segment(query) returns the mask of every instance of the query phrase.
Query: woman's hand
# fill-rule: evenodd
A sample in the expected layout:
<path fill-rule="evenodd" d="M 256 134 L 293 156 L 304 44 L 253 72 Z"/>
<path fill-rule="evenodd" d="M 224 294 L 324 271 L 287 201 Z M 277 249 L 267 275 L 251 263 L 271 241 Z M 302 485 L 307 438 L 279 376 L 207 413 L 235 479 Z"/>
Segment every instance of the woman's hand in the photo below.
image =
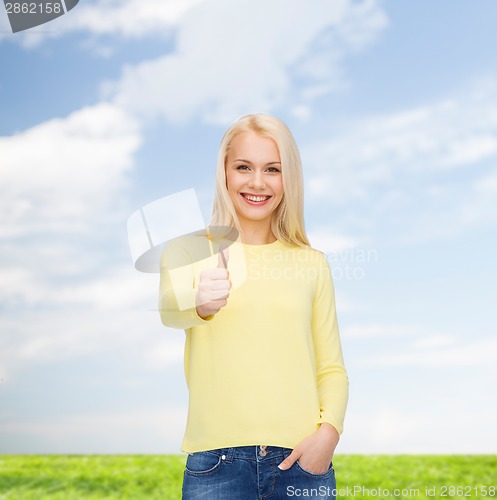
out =
<path fill-rule="evenodd" d="M 278 467 L 283 470 L 288 470 L 298 459 L 300 465 L 309 472 L 317 474 L 322 474 L 327 471 L 333 458 L 334 452 L 340 438 L 338 431 L 330 424 L 326 423 L 322 423 L 316 432 L 303 440 L 296 446 L 288 457 L 280 463 Z"/>
<path fill-rule="evenodd" d="M 228 256 L 228 248 L 220 248 L 218 256 L 218 268 L 205 270 L 200 273 L 198 289 L 195 299 L 196 308 L 198 315 L 204 319 L 210 315 L 215 314 L 223 307 L 227 304 L 227 300 L 231 289 L 231 284 L 227 267 Z M 224 255 L 225 262 L 222 261 Z"/>

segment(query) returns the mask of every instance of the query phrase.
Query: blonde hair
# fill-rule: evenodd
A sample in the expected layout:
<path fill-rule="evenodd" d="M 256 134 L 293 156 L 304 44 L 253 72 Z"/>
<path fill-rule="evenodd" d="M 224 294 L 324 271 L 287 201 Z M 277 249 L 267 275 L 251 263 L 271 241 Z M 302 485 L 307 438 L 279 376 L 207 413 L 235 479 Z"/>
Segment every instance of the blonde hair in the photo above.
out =
<path fill-rule="evenodd" d="M 283 243 L 305 247 L 310 245 L 306 235 L 303 210 L 303 180 L 301 160 L 298 148 L 291 132 L 282 121 L 270 115 L 259 113 L 244 116 L 231 125 L 225 133 L 220 144 L 216 172 L 216 188 L 210 225 L 236 227 L 239 233 L 243 236 L 237 215 L 226 186 L 226 174 L 225 169 L 228 153 L 233 139 L 240 133 L 252 131 L 264 137 L 271 138 L 276 144 L 279 152 L 282 170 L 283 197 L 280 203 L 273 213 L 271 224 L 271 229 L 275 237 Z"/>

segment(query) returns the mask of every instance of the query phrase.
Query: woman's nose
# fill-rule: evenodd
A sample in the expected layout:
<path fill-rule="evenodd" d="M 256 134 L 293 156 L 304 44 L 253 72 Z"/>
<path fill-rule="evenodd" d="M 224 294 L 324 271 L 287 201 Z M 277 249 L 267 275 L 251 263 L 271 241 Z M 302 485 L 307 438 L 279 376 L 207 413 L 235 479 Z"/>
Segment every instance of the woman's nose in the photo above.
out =
<path fill-rule="evenodd" d="M 264 189 L 265 187 L 265 183 L 264 181 L 262 172 L 255 172 L 252 176 L 250 181 L 249 183 L 249 187 Z"/>

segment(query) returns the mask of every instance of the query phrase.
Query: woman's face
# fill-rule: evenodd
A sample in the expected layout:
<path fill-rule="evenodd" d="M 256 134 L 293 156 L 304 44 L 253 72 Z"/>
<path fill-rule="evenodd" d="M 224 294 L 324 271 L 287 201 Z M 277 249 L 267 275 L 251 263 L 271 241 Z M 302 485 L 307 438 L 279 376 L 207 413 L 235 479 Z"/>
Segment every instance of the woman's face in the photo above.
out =
<path fill-rule="evenodd" d="M 240 221 L 263 221 L 271 218 L 273 211 L 277 208 L 283 197 L 283 187 L 279 152 L 276 144 L 272 139 L 261 136 L 251 130 L 239 134 L 232 140 L 226 163 L 227 189 L 235 208 Z"/>

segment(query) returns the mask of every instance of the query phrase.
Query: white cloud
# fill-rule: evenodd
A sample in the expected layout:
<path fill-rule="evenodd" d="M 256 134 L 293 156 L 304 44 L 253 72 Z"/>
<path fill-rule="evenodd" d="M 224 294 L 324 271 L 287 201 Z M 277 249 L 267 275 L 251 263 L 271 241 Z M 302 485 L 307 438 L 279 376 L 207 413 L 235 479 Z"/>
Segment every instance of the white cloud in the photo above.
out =
<path fill-rule="evenodd" d="M 174 331 L 167 334 L 165 334 L 163 338 L 146 348 L 142 357 L 143 362 L 147 369 L 152 370 L 162 371 L 169 368 L 172 365 L 176 365 L 181 366 L 181 370 L 183 370 L 185 336 L 185 332 Z"/>
<path fill-rule="evenodd" d="M 493 223 L 497 222 L 497 169 L 493 169 L 489 174 L 482 176 L 471 183 L 469 195 L 463 202 L 460 213 L 460 221 L 465 225 L 469 226 L 474 224 L 487 223 Z"/>
<path fill-rule="evenodd" d="M 79 5 L 64 27 L 62 31 L 86 31 L 98 35 L 116 34 L 131 38 L 139 38 L 163 35 L 166 29 L 177 24 L 190 9 L 203 2 L 203 0 L 101 0 L 97 2 Z"/>
<path fill-rule="evenodd" d="M 446 157 L 441 160 L 441 164 L 447 166 L 465 165 L 475 163 L 488 157 L 496 156 L 497 150 L 497 137 L 488 133 L 483 132 L 481 136 L 471 136 L 462 138 L 459 142 L 455 142 L 449 143 L 447 148 Z"/>
<path fill-rule="evenodd" d="M 304 152 L 308 167 L 313 170 L 309 185 L 312 195 L 330 199 L 334 203 L 344 203 L 353 200 L 369 200 L 372 195 L 371 187 L 378 185 L 389 187 L 402 175 L 422 176 L 434 170 L 445 170 L 457 167 L 469 167 L 480 161 L 495 157 L 497 152 L 497 81 L 491 82 L 477 82 L 470 88 L 459 92 L 451 98 L 434 104 L 389 115 L 375 116 L 355 121 L 344 126 L 345 131 L 338 135 L 307 146 Z"/>
<path fill-rule="evenodd" d="M 58 291 L 52 290 L 50 294 L 51 302 L 64 305 L 79 305 L 86 304 L 96 311 L 103 310 L 108 311 L 112 310 L 117 311 L 136 307 L 143 304 L 145 300 L 149 302 L 155 301 L 158 290 L 158 275 L 147 275 L 139 273 L 133 268 L 130 261 L 129 265 L 120 267 L 115 266 L 109 270 L 104 270 L 99 274 L 92 276 L 92 281 L 59 286 Z"/>
<path fill-rule="evenodd" d="M 21 32 L 10 36 L 11 41 L 19 42 L 23 47 L 31 49 L 37 47 L 48 38 L 59 38 L 70 33 L 79 32 L 87 34 L 93 37 L 89 45 L 97 51 L 102 50 L 107 53 L 100 54 L 106 57 L 112 52 L 112 41 L 110 46 L 102 47 L 101 36 L 119 36 L 134 39 L 169 36 L 174 28 L 191 8 L 206 0 L 100 0 L 93 2 L 81 2 L 72 10 L 65 15 L 50 22 L 50 24 L 32 28 L 25 34 Z M 7 21 L 5 30 L 9 28 Z"/>
<path fill-rule="evenodd" d="M 455 340 L 446 337 L 435 342 L 427 336 L 424 342 L 416 341 L 413 345 L 404 347 L 403 349 L 375 355 L 356 359 L 357 365 L 362 367 L 415 366 L 452 367 L 481 366 L 494 366 L 497 353 L 497 339 L 488 338 L 466 341 Z"/>
<path fill-rule="evenodd" d="M 313 229 L 307 232 L 312 247 L 317 249 L 326 254 L 330 253 L 337 254 L 340 252 L 344 255 L 349 250 L 356 246 L 357 246 L 358 240 L 348 235 L 340 234 L 336 233 L 333 229 L 326 226 L 315 226 Z"/>
<path fill-rule="evenodd" d="M 187 407 L 163 407 L 143 409 L 126 409 L 126 411 L 93 413 L 81 415 L 50 416 L 50 420 L 43 418 L 23 422 L 15 421 L 5 414 L 0 423 L 0 434 L 3 438 L 1 453 L 73 453 L 75 449 L 81 454 L 106 453 L 180 453 L 180 446 L 187 415 Z M 17 443 L 5 441 L 8 436 L 14 436 Z"/>
<path fill-rule="evenodd" d="M 5 238 L 36 234 L 49 230 L 73 232 L 87 229 L 88 222 L 96 216 L 105 218 L 107 211 L 115 211 L 116 198 L 126 184 L 126 176 L 133 164 L 133 155 L 142 141 L 137 123 L 121 109 L 111 104 L 102 103 L 73 112 L 67 118 L 55 118 L 9 137 L 0 137 L 1 176 L 0 197 L 0 235 Z"/>
<path fill-rule="evenodd" d="M 154 60 L 126 66 L 120 81 L 106 82 L 102 85 L 102 96 L 137 114 L 146 117 L 161 115 L 173 123 L 200 117 L 205 121 L 225 124 L 240 115 L 253 110 L 269 111 L 288 106 L 289 113 L 303 120 L 310 119 L 312 99 L 346 85 L 341 65 L 345 56 L 362 49 L 373 41 L 388 21 L 377 0 L 338 0 L 331 3 L 325 0 L 317 0 L 311 4 L 302 0 L 289 3 L 285 1 L 242 0 L 236 3 L 225 0 L 139 0 L 103 1 L 80 4 L 66 15 L 51 22 L 51 31 L 43 27 L 30 29 L 28 34 L 15 37 L 28 47 L 34 47 L 47 37 L 59 37 L 68 33 L 81 32 L 91 35 L 81 42 L 104 57 L 112 55 L 115 40 L 101 35 L 135 38 L 154 36 L 175 36 L 174 52 Z"/>
<path fill-rule="evenodd" d="M 313 169 L 308 183 L 312 196 L 328 199 L 332 203 L 347 203 L 354 200 L 369 201 L 375 192 L 371 188 L 376 186 L 391 187 L 401 176 L 425 176 L 435 170 L 444 171 L 450 168 L 471 166 L 476 162 L 495 157 L 497 153 L 497 81 L 493 86 L 485 85 L 485 95 L 480 92 L 481 84 L 477 83 L 471 88 L 450 99 L 432 105 L 384 116 L 374 116 L 346 124 L 343 132 L 338 135 L 321 139 L 316 143 L 309 144 L 303 151 L 308 169 Z"/>
<path fill-rule="evenodd" d="M 375 339 L 382 337 L 401 337 L 413 335 L 419 333 L 421 329 L 419 326 L 411 325 L 393 325 L 371 324 L 364 325 L 352 324 L 346 328 L 346 337 L 362 339 L 369 338 Z"/>
<path fill-rule="evenodd" d="M 3 305 L 0 332 L 0 366 L 8 379 L 27 363 L 49 359 L 60 359 L 107 349 L 111 342 L 129 342 L 142 332 L 136 312 L 156 305 L 157 283 L 144 285 L 145 276 L 135 272 L 129 256 L 129 267 L 113 258 L 117 231 L 120 238 L 129 211 L 123 192 L 127 184 L 127 177 L 133 166 L 133 156 L 142 141 L 138 123 L 122 110 L 112 104 L 102 103 L 76 111 L 64 118 L 55 118 L 8 137 L 0 138 L 1 175 L 0 194 L 0 226 L 2 262 L 0 266 L 0 299 Z M 116 220 L 120 225 L 116 230 Z"/>
<path fill-rule="evenodd" d="M 414 349 L 439 348 L 438 347 L 444 348 L 451 345 L 455 344 L 456 340 L 453 336 L 440 334 L 427 337 L 423 337 L 416 340 L 411 344 Z"/>
<path fill-rule="evenodd" d="M 11 381 L 28 365 L 50 362 L 58 362 L 75 357 L 90 356 L 98 353 L 111 352 L 117 349 L 133 351 L 133 363 L 135 368 L 143 365 L 145 369 L 162 370 L 180 360 L 179 345 L 182 331 L 168 331 L 161 323 L 157 309 L 158 283 L 151 287 L 140 282 L 141 274 L 134 272 L 139 278 L 126 283 L 110 281 L 92 298 L 94 276 L 88 279 L 90 290 L 83 288 L 77 297 L 67 296 L 67 290 L 60 290 L 60 301 L 50 304 L 56 294 L 56 288 L 47 284 L 44 289 L 49 298 L 42 308 L 30 307 L 21 302 L 21 308 L 11 307 L 0 319 L 0 366 L 5 378 Z M 104 295 L 111 296 L 110 302 L 99 303 Z M 153 350 L 160 349 L 160 353 Z"/>
<path fill-rule="evenodd" d="M 76 355 L 86 355 L 109 347 L 109 343 L 115 341 L 118 334 L 118 326 L 122 327 L 125 323 L 117 314 L 97 314 L 90 310 L 55 311 L 42 313 L 24 310 L 24 314 L 18 318 L 17 323 L 8 318 L 2 319 L 2 350 L 3 366 L 10 366 L 9 373 L 13 376 L 14 370 L 27 361 L 45 361 L 66 359 Z M 124 338 L 119 336 L 119 342 L 124 344 Z M 128 314 L 126 320 L 130 319 Z"/>
<path fill-rule="evenodd" d="M 60 359 L 105 348 L 114 334 L 124 343 L 127 334 L 140 331 L 128 309 L 144 307 L 144 300 L 151 299 L 155 289 L 144 290 L 129 261 L 129 268 L 114 263 L 107 269 L 101 270 L 106 251 L 94 241 L 104 242 L 106 236 L 98 233 L 98 227 L 110 227 L 117 217 L 124 221 L 126 205 L 122 198 L 127 176 L 133 165 L 133 155 L 140 145 L 141 139 L 138 124 L 120 109 L 110 104 L 103 103 L 74 112 L 65 118 L 56 118 L 11 136 L 0 138 L 1 175 L 0 196 L 0 226 L 2 261 L 0 268 L 0 296 L 4 309 L 1 321 L 0 364 L 7 377 L 31 360 Z M 108 323 L 105 328 L 102 318 Z"/>
<path fill-rule="evenodd" d="M 337 231 L 344 227 L 364 240 L 368 239 L 367 232 L 381 228 L 385 231 L 384 238 L 398 242 L 409 243 L 454 236 L 477 224 L 494 224 L 497 220 L 496 171 L 492 166 L 497 156 L 497 79 L 477 80 L 456 92 L 449 98 L 433 104 L 388 115 L 367 117 L 342 124 L 340 133 L 320 138 L 302 148 L 302 155 L 306 168 L 306 194 L 313 204 L 343 205 L 346 209 L 337 220 Z M 454 176 L 454 170 L 465 171 L 465 182 L 460 181 L 461 174 Z"/>
<path fill-rule="evenodd" d="M 311 4 L 302 0 L 289 4 L 284 0 L 269 2 L 246 0 L 235 2 L 227 0 L 210 0 L 191 9 L 178 27 L 175 52 L 157 59 L 125 67 L 121 81 L 106 83 L 103 87 L 104 98 L 112 98 L 121 106 L 143 116 L 163 115 L 170 122 L 181 122 L 198 116 L 209 122 L 221 123 L 232 122 L 236 116 L 255 110 L 270 111 L 291 103 L 294 114 L 306 117 L 311 93 L 324 94 L 343 84 L 339 66 L 345 54 L 358 49 L 371 42 L 388 21 L 375 0 L 367 0 L 359 4 L 348 0 L 330 2 L 319 0 Z"/>
<path fill-rule="evenodd" d="M 29 262 L 29 252 L 21 252 L 25 257 L 25 262 L 16 262 L 17 267 L 0 269 L 2 280 L 0 284 L 0 299 L 4 306 L 15 306 L 21 304 L 30 307 L 84 307 L 96 312 L 112 310 L 116 311 L 137 307 L 144 307 L 145 301 L 152 304 L 158 290 L 158 274 L 148 274 L 138 273 L 133 267 L 130 259 L 129 264 L 114 265 L 107 269 L 101 269 L 89 271 L 85 269 L 84 264 L 77 268 L 72 276 L 57 276 L 58 262 L 49 262 L 44 269 L 38 269 Z M 40 256 L 36 250 L 31 255 Z"/>
<path fill-rule="evenodd" d="M 497 413 L 494 409 L 488 410 L 481 408 L 477 411 L 464 405 L 464 401 L 455 400 L 445 397 L 446 407 L 441 409 L 431 407 L 415 409 L 414 404 L 408 407 L 394 406 L 388 404 L 379 408 L 369 408 L 367 412 L 361 411 L 360 407 L 348 407 L 345 423 L 345 429 L 336 453 L 390 454 L 394 453 L 423 454 L 460 454 L 487 453 L 494 454 L 497 437 L 494 423 L 497 418 Z M 471 440 L 467 438 L 466 429 L 471 429 Z"/>

